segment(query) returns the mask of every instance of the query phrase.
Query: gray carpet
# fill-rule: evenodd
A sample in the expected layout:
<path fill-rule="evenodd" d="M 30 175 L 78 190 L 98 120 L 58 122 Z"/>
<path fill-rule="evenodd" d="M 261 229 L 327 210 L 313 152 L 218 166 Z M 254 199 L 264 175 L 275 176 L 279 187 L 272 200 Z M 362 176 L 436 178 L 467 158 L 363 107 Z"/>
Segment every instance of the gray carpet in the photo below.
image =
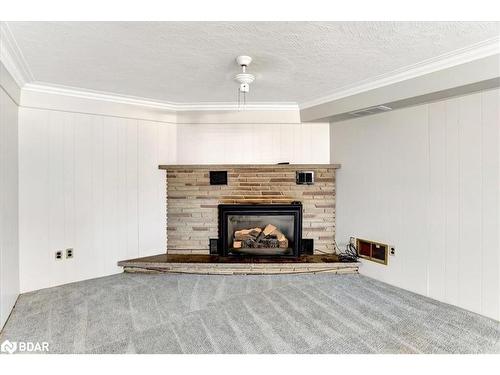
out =
<path fill-rule="evenodd" d="M 207 276 L 164 274 L 121 274 L 22 294 L 0 338 L 0 342 L 6 339 L 13 341 L 49 341 L 51 353 L 500 353 L 500 329 L 499 322 L 357 275 L 331 275 Z"/>

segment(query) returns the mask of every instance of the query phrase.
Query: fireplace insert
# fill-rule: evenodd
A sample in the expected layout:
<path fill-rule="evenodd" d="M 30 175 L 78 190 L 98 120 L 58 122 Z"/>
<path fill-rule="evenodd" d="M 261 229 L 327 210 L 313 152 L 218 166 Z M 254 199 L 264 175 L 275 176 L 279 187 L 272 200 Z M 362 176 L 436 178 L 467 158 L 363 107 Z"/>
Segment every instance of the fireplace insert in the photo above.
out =
<path fill-rule="evenodd" d="M 302 238 L 302 207 L 301 202 L 289 204 L 257 204 L 253 205 L 237 204 L 222 204 L 218 206 L 219 255 L 224 256 L 275 256 L 298 257 Z"/>

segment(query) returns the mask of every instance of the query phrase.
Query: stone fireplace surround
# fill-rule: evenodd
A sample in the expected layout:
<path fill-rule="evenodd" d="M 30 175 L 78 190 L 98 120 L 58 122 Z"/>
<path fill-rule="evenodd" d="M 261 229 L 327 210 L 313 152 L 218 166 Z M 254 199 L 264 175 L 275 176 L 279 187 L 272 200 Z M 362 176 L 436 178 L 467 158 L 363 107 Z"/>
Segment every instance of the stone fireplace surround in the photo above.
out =
<path fill-rule="evenodd" d="M 310 165 L 286 164 L 284 165 L 159 165 L 160 169 L 166 170 L 167 218 L 167 236 L 166 253 L 171 254 L 209 254 L 209 238 L 218 238 L 218 204 L 288 204 L 295 201 L 301 202 L 303 207 L 302 237 L 314 239 L 315 253 L 334 253 L 333 241 L 335 234 L 335 171 L 341 166 L 337 164 L 314 164 Z M 315 171 L 315 181 L 314 185 L 296 185 L 295 173 L 300 170 Z M 209 171 L 228 171 L 228 185 L 209 185 Z"/>

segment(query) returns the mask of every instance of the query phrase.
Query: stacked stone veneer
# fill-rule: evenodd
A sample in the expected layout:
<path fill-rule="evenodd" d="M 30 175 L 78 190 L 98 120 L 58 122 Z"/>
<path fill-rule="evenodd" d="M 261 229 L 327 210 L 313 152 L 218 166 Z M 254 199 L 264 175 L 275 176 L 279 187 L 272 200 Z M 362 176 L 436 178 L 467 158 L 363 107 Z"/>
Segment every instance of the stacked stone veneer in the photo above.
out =
<path fill-rule="evenodd" d="M 197 253 L 208 254 L 209 238 L 218 238 L 218 204 L 223 203 L 241 204 L 276 203 L 289 203 L 293 201 L 301 201 L 303 205 L 303 238 L 314 238 L 315 252 L 334 252 L 333 242 L 335 233 L 335 171 L 339 165 L 216 165 L 204 166 L 159 166 L 166 170 L 167 202 L 167 253 Z M 315 185 L 296 185 L 294 173 L 298 170 L 311 170 L 315 172 Z M 222 171 L 228 171 L 228 185 L 213 186 L 209 182 L 209 171 Z"/>

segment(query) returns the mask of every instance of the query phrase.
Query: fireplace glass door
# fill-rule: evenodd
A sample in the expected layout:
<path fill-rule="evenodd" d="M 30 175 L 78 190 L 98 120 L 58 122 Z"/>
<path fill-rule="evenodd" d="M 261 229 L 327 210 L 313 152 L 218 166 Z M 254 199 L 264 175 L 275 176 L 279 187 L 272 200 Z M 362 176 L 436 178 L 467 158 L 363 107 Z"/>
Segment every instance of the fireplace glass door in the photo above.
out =
<path fill-rule="evenodd" d="M 302 219 L 302 205 L 298 202 L 291 204 L 259 204 L 253 205 L 219 204 L 219 254 L 223 256 L 233 255 L 238 256 L 246 255 L 281 256 L 298 257 L 301 241 Z"/>
<path fill-rule="evenodd" d="M 230 254 L 280 255 L 291 255 L 293 252 L 294 240 L 294 216 L 291 214 L 276 214 L 272 215 L 262 214 L 254 214 L 250 215 L 240 214 L 229 214 L 227 218 L 227 247 Z"/>

